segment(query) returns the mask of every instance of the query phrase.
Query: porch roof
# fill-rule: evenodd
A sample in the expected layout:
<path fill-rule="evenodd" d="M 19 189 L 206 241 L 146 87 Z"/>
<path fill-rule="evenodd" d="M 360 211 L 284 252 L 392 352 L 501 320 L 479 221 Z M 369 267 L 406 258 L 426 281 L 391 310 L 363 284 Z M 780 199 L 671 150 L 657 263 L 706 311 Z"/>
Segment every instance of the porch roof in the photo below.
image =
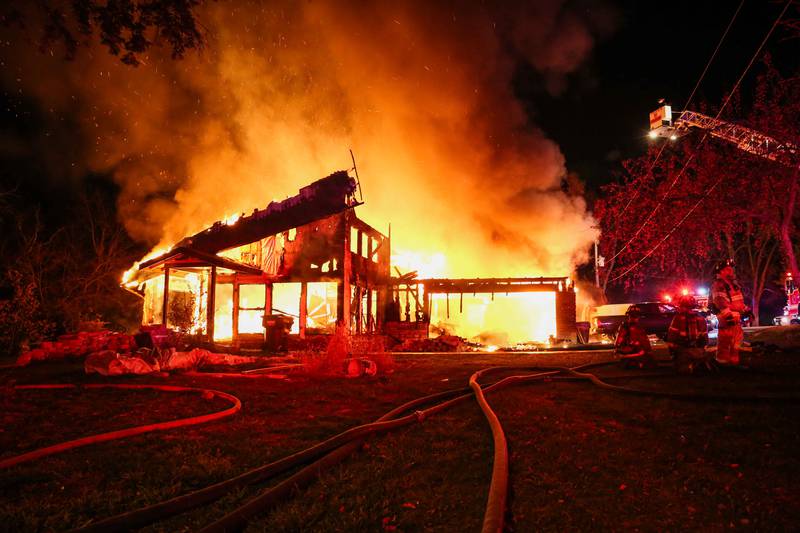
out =
<path fill-rule="evenodd" d="M 238 262 L 231 259 L 183 246 L 178 246 L 159 256 L 144 262 L 139 265 L 139 272 L 146 270 L 152 270 L 163 266 L 167 266 L 171 268 L 190 267 L 202 267 L 215 266 L 231 270 L 235 272 L 245 274 L 260 275 L 264 274 L 262 270 L 254 266 Z"/>

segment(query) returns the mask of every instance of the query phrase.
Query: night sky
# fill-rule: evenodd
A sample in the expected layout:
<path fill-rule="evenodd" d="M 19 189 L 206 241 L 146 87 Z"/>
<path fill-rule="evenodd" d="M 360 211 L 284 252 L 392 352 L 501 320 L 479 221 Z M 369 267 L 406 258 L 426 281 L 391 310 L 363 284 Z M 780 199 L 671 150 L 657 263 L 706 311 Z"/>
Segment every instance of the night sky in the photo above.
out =
<path fill-rule="evenodd" d="M 532 77 L 519 76 L 518 91 L 530 104 L 530 112 L 545 130 L 560 146 L 566 157 L 568 166 L 592 186 L 608 182 L 620 159 L 641 155 L 647 148 L 648 113 L 657 108 L 659 99 L 664 98 L 676 110 L 685 108 L 686 101 L 738 6 L 739 0 L 722 1 L 618 2 L 618 29 L 612 36 L 598 44 L 587 64 L 571 75 L 563 95 L 552 96 Z M 698 110 L 700 105 L 718 106 L 740 75 L 782 8 L 782 2 L 751 1 L 744 4 L 693 99 L 691 108 Z M 797 62 L 796 41 L 785 41 L 779 28 L 764 48 L 776 61 Z M 742 83 L 744 92 L 758 72 L 756 65 Z"/>
<path fill-rule="evenodd" d="M 329 45 L 350 38 L 366 47 L 348 57 L 342 80 L 326 69 L 328 60 L 308 41 L 317 30 L 288 23 L 291 50 L 311 73 L 354 101 L 384 96 L 366 80 L 341 88 L 355 77 L 348 69 L 363 67 L 370 74 L 370 45 L 388 32 L 397 42 L 382 42 L 372 61 L 378 64 L 376 85 L 390 88 L 379 112 L 399 123 L 411 116 L 408 124 L 363 138 L 355 150 L 366 177 L 368 220 L 384 231 L 391 221 L 401 244 L 422 234 L 413 224 L 424 219 L 433 230 L 427 250 L 475 256 L 457 275 L 520 275 L 524 268 L 551 274 L 588 261 L 594 223 L 588 212 L 600 186 L 616 178 L 622 160 L 645 153 L 648 114 L 662 97 L 681 110 L 740 1 L 701 2 L 553 1 L 542 3 L 560 12 L 560 22 L 525 21 L 528 42 L 514 43 L 514 14 L 524 3 L 512 2 L 487 9 L 444 4 L 429 9 L 427 3 L 390 12 L 343 13 L 335 7 L 310 12 L 338 28 L 320 42 Z M 2 93 L 5 100 L 0 117 L 1 180 L 52 214 L 66 192 L 91 179 L 113 183 L 107 194 L 119 192 L 120 217 L 133 238 L 150 246 L 158 244 L 162 228 L 175 239 L 202 228 L 175 222 L 175 211 L 207 224 L 237 210 L 267 205 L 271 189 L 253 189 L 260 205 L 250 205 L 233 196 L 237 188 L 221 187 L 190 175 L 219 164 L 224 174 L 257 171 L 276 176 L 294 176 L 295 181 L 280 191 L 296 192 L 299 174 L 314 179 L 347 163 L 350 156 L 333 161 L 319 156 L 318 170 L 291 168 L 284 153 L 259 140 L 257 148 L 239 145 L 253 124 L 225 121 L 234 114 L 223 106 L 262 81 L 263 73 L 245 73 L 240 88 L 217 87 L 196 66 L 220 61 L 222 38 L 210 40 L 199 64 L 188 50 L 186 59 L 140 66 L 136 72 L 118 62 L 92 59 L 89 64 L 102 70 L 86 75 L 86 91 L 80 87 L 84 59 L 109 53 L 97 44 L 79 51 L 74 64 L 57 57 L 42 57 L 40 66 L 28 69 L 20 59 L 37 47 L 31 37 L 2 42 Z M 692 108 L 717 107 L 742 71 L 784 4 L 751 0 L 745 4 L 693 100 Z M 214 3 L 215 21 L 235 31 L 227 46 L 256 44 L 260 61 L 281 48 L 284 22 L 269 11 L 256 13 L 269 32 L 238 26 L 249 20 L 246 13 L 226 13 L 227 2 Z M 461 249 L 444 251 L 454 229 L 464 234 L 480 233 L 487 245 L 519 256 L 498 258 L 498 271 L 481 271 L 480 242 L 464 241 Z M 448 92 L 439 90 L 444 83 L 470 82 L 477 74 L 476 103 L 472 87 L 454 86 L 453 107 L 443 121 L 454 120 L 455 136 L 442 131 L 443 116 L 414 118 L 414 97 L 422 96 L 421 106 L 449 106 Z M 562 163 L 554 145 L 564 154 L 563 166 L 587 183 L 587 206 L 559 196 L 558 181 Z M 298 143 L 348 155 L 335 130 L 325 125 L 308 142 L 299 134 Z M 765 47 L 778 64 L 798 61 L 780 29 Z M 556 226 L 576 240 L 571 249 L 562 249 L 563 236 L 518 233 L 515 228 Z M 393 193 L 402 182 L 403 195 L 451 201 L 431 207 L 410 202 L 397 211 Z M 293 114 L 328 123 L 338 110 L 325 103 Z M 482 43 L 516 50 L 471 51 L 471 32 L 494 27 Z M 135 114 L 147 103 L 153 82 L 165 86 L 153 92 L 166 112 L 140 117 Z M 268 97 L 257 101 L 251 116 L 266 117 L 283 108 Z M 279 81 L 294 74 L 289 56 L 286 65 L 267 66 L 264 74 Z M 359 134 L 368 110 L 357 110 L 343 123 Z M 438 184 L 426 176 L 439 166 L 452 172 Z M 381 15 L 385 27 L 365 28 L 363 19 Z M 111 91 L 99 88 L 110 78 L 130 80 Z M 745 96 L 760 68 L 754 66 L 742 86 Z M 190 191 L 183 206 L 173 197 L 182 186 Z M 495 173 L 488 188 L 474 177 L 486 172 Z M 571 35 L 563 20 L 576 22 L 583 34 Z M 202 211 L 217 192 L 223 205 Z M 259 132 L 263 139 L 278 138 L 279 130 Z M 42 76 L 43 91 L 30 86 L 35 76 Z M 439 77 L 426 80 L 428 62 Z M 167 136 L 148 145 L 148 139 L 159 132 Z M 274 151 L 261 158 L 252 155 L 264 148 Z M 518 110 L 524 110 L 523 118 L 504 119 Z M 74 84 L 59 95 L 57 83 Z M 445 215 L 437 221 L 427 219 L 433 211 Z M 272 171 L 263 164 L 283 159 Z M 468 160 L 473 148 L 483 159 Z M 256 176 L 254 184 L 263 188 L 264 179 Z M 385 173 L 397 166 L 398 177 Z M 50 77 L 48 69 L 63 71 Z M 462 213 L 464 204 L 476 206 Z M 208 130 L 218 137 L 203 137 Z"/>
<path fill-rule="evenodd" d="M 523 61 L 518 64 L 514 80 L 514 90 L 533 122 L 558 143 L 566 158 L 568 169 L 574 171 L 592 187 L 608 182 L 620 159 L 640 155 L 646 148 L 647 114 L 657 107 L 659 98 L 664 98 L 676 108 L 682 108 L 730 19 L 739 4 L 738 0 L 714 1 L 663 1 L 643 2 L 618 0 L 601 4 L 613 13 L 614 29 L 608 35 L 598 38 L 587 60 L 555 91 L 550 90 L 540 74 Z M 780 2 L 746 1 L 694 99 L 693 105 L 717 105 L 737 78 L 782 7 Z M 10 135 L 24 140 L 41 125 L 37 115 L 40 111 L 4 77 L 3 86 L 2 127 L 6 138 Z M 789 50 L 793 43 L 785 41 L 779 30 L 768 43 L 767 51 L 779 61 L 796 61 Z M 11 48 L 36 46 L 30 42 L 11 43 Z M 752 80 L 757 68 L 744 81 Z M 8 164 L 7 151 L 3 156 Z"/>

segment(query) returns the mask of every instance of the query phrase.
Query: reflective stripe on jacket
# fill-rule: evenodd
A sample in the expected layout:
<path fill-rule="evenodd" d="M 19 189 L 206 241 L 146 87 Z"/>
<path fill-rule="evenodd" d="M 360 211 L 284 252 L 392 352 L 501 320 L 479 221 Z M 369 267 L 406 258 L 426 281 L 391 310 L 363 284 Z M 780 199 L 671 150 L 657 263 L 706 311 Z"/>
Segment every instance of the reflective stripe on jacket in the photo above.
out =
<path fill-rule="evenodd" d="M 674 317 L 669 327 L 667 339 L 668 342 L 684 346 L 697 347 L 706 345 L 708 341 L 707 324 L 705 318 L 692 311 L 680 311 Z"/>
<path fill-rule="evenodd" d="M 717 278 L 712 285 L 711 300 L 718 309 L 717 315 L 719 319 L 719 327 L 722 328 L 731 326 L 737 324 L 739 319 L 738 314 L 746 309 L 746 307 L 741 289 L 737 283 L 729 283 L 725 280 L 721 278 Z"/>

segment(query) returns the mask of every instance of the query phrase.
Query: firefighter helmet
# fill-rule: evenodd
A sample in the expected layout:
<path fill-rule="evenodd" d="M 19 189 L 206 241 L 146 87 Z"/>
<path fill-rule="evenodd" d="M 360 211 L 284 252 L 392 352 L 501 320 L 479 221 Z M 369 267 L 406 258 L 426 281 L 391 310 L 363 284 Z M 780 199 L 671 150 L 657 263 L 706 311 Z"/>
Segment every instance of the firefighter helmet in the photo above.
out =
<path fill-rule="evenodd" d="M 726 260 L 721 260 L 716 263 L 714 269 L 714 274 L 717 274 L 727 267 L 735 268 L 735 262 L 731 259 L 724 259 Z"/>
<path fill-rule="evenodd" d="M 697 307 L 697 302 L 693 295 L 684 295 L 679 299 L 678 304 L 680 308 L 693 309 Z"/>

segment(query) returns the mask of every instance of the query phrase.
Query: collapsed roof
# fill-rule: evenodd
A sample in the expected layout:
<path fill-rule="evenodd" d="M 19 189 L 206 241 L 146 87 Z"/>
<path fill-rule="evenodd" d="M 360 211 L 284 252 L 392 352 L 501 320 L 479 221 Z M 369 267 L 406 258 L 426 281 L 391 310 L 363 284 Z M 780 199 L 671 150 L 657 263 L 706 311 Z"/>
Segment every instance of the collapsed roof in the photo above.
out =
<path fill-rule="evenodd" d="M 220 221 L 204 230 L 179 242 L 174 246 L 215 254 L 221 251 L 243 245 L 329 216 L 360 204 L 354 197 L 358 184 L 346 171 L 337 171 L 300 189 L 298 194 L 280 202 L 272 202 L 263 210 L 256 209 L 251 215 L 242 217 L 234 224 L 228 225 Z"/>

